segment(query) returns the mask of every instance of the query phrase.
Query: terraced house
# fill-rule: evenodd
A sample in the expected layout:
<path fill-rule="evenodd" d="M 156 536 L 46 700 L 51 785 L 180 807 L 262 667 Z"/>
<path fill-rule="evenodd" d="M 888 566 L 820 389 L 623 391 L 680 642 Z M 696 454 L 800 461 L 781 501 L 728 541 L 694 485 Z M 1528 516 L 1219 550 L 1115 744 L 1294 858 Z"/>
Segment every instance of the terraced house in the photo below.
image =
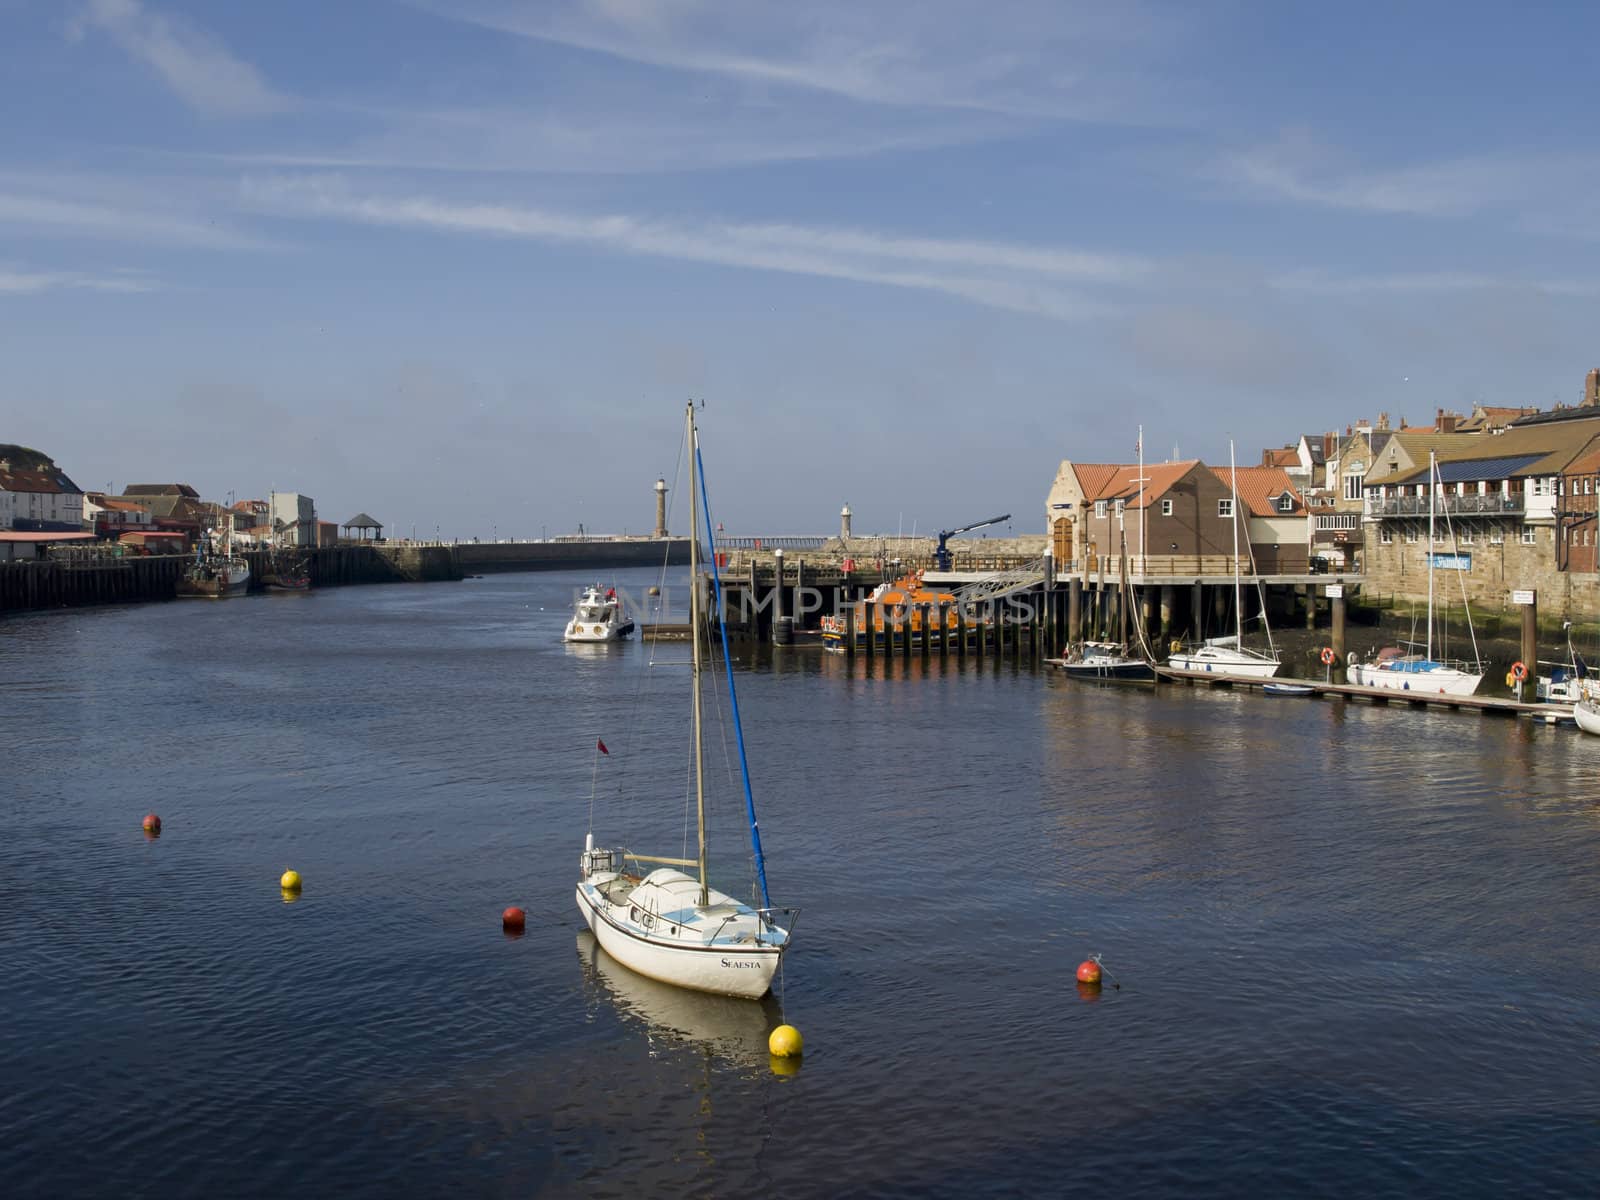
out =
<path fill-rule="evenodd" d="M 1385 441 L 1363 480 L 1364 588 L 1368 593 L 1417 599 L 1427 596 L 1428 555 L 1453 570 L 1435 579 L 1442 599 L 1494 608 L 1507 607 L 1511 590 L 1536 588 L 1543 612 L 1593 611 L 1597 597 L 1594 543 L 1593 498 L 1600 436 L 1600 398 L 1591 372 L 1591 389 L 1584 405 L 1521 417 L 1497 432 L 1396 432 Z"/>
<path fill-rule="evenodd" d="M 13 531 L 75 533 L 83 529 L 83 492 L 47 455 L 21 446 L 0 443 L 0 529 Z"/>

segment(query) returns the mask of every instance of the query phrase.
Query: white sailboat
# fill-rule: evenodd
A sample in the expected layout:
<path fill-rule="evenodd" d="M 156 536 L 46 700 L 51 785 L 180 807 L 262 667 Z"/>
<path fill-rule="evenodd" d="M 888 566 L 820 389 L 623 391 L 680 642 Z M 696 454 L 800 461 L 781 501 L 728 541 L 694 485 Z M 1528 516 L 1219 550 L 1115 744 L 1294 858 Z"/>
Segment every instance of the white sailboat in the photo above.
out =
<path fill-rule="evenodd" d="M 1168 666 L 1179 670 L 1207 672 L 1255 678 L 1268 678 L 1276 674 L 1280 666 L 1279 654 L 1272 646 L 1268 627 L 1268 651 L 1262 652 L 1248 648 L 1242 642 L 1242 596 L 1240 579 L 1238 530 L 1240 515 L 1234 445 L 1230 439 L 1230 470 L 1234 512 L 1232 521 L 1233 545 L 1235 631 L 1234 635 L 1204 640 L 1199 646 L 1172 654 L 1168 660 Z M 1266 625 L 1265 603 L 1262 607 L 1262 622 Z"/>
<path fill-rule="evenodd" d="M 1483 679 L 1482 663 L 1447 662 L 1433 659 L 1434 553 L 1435 498 L 1438 488 L 1436 454 L 1430 451 L 1429 475 L 1428 596 L 1426 640 L 1421 654 L 1381 654 L 1376 660 L 1351 664 L 1347 676 L 1353 685 L 1392 690 L 1463 696 L 1473 695 Z M 1471 628 L 1469 608 L 1468 613 L 1469 632 Z M 1475 636 L 1473 644 L 1476 657 Z"/>
<path fill-rule="evenodd" d="M 690 597 L 692 744 L 696 801 L 698 853 L 694 859 L 641 855 L 622 849 L 596 848 L 592 829 L 586 836 L 576 893 L 578 908 L 603 950 L 630 969 L 668 984 L 708 992 L 758 999 L 768 991 L 790 941 L 795 909 L 773 908 L 767 896 L 764 864 L 747 771 L 743 779 L 762 906 L 755 907 L 709 886 L 708 877 L 701 685 L 706 646 L 699 582 L 700 505 L 705 504 L 692 402 L 686 415 L 692 520 Z M 716 605 L 730 696 L 730 709 L 744 765 L 743 744 L 720 604 Z M 640 876 L 643 863 L 655 868 Z"/>

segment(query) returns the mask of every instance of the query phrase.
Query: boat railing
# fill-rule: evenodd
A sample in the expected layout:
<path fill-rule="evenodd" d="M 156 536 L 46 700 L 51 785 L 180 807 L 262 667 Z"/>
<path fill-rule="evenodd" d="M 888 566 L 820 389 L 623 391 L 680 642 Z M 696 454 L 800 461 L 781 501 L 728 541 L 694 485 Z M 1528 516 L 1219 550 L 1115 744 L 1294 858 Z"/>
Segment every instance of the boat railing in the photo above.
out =
<path fill-rule="evenodd" d="M 771 906 L 755 908 L 761 932 L 780 929 L 784 935 L 783 945 L 791 938 L 801 910 L 798 906 Z M 775 919 L 782 917 L 782 923 Z M 758 942 L 762 936 L 758 932 Z"/>

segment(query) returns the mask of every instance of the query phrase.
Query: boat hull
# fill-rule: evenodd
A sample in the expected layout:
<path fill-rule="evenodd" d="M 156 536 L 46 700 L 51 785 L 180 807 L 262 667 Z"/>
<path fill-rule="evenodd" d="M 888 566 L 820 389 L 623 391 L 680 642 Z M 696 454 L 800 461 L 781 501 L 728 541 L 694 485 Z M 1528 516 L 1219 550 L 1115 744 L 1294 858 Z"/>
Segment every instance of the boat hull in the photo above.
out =
<path fill-rule="evenodd" d="M 247 566 L 236 566 L 217 570 L 214 574 L 201 577 L 186 576 L 178 580 L 176 594 L 180 598 L 220 599 L 245 595 L 249 587 L 250 573 Z"/>
<path fill-rule="evenodd" d="M 1283 683 L 1267 683 L 1262 686 L 1263 693 L 1267 695 L 1285 697 L 1308 697 L 1315 695 L 1315 688 L 1306 685 Z"/>
<path fill-rule="evenodd" d="M 564 634 L 564 642 L 593 643 L 617 641 L 624 639 L 634 632 L 635 623 L 630 619 L 620 623 L 582 623 L 574 621 L 569 624 Z"/>
<path fill-rule="evenodd" d="M 1474 674 L 1440 664 L 1428 670 L 1406 670 L 1369 663 L 1361 663 L 1350 666 L 1347 678 L 1352 685 L 1384 690 L 1432 695 L 1470 696 L 1475 693 L 1483 678 L 1482 674 Z"/>
<path fill-rule="evenodd" d="M 1596 707 L 1592 701 L 1585 700 L 1575 704 L 1573 711 L 1573 718 L 1579 729 L 1588 734 L 1600 735 L 1600 707 Z"/>
<path fill-rule="evenodd" d="M 1056 665 L 1070 678 L 1094 681 L 1155 682 L 1154 668 L 1148 663 L 1135 661 L 1123 662 L 1072 662 L 1058 661 Z"/>
<path fill-rule="evenodd" d="M 735 947 L 711 945 L 670 944 L 666 939 L 648 936 L 631 928 L 593 886 L 581 881 L 575 891 L 579 910 L 601 947 L 617 961 L 639 974 L 672 985 L 710 993 L 756 999 L 768 993 L 781 958 L 781 948 L 766 945 Z"/>
<path fill-rule="evenodd" d="M 1270 678 L 1276 674 L 1280 666 L 1277 661 L 1237 651 L 1204 648 L 1192 652 L 1172 654 L 1166 662 L 1169 667 L 1179 670 L 1220 674 L 1249 678 Z"/>

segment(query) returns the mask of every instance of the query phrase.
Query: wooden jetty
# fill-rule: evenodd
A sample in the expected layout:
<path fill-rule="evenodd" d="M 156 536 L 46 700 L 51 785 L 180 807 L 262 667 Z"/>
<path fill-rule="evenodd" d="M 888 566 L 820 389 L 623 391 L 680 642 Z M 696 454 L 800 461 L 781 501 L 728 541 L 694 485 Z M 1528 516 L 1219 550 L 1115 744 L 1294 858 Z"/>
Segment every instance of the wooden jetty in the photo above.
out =
<path fill-rule="evenodd" d="M 1416 708 L 1442 708 L 1460 711 L 1474 711 L 1487 715 L 1538 718 L 1550 724 L 1571 717 L 1570 711 L 1560 704 L 1520 702 L 1512 699 L 1474 696 L 1460 696 L 1420 691 L 1399 691 L 1293 677 L 1260 678 L 1184 670 L 1163 666 L 1156 666 L 1157 682 L 1221 688 L 1259 690 L 1271 684 L 1289 684 L 1309 689 L 1310 698 L 1340 698 L 1366 701 L 1374 705 L 1404 705 Z"/>

